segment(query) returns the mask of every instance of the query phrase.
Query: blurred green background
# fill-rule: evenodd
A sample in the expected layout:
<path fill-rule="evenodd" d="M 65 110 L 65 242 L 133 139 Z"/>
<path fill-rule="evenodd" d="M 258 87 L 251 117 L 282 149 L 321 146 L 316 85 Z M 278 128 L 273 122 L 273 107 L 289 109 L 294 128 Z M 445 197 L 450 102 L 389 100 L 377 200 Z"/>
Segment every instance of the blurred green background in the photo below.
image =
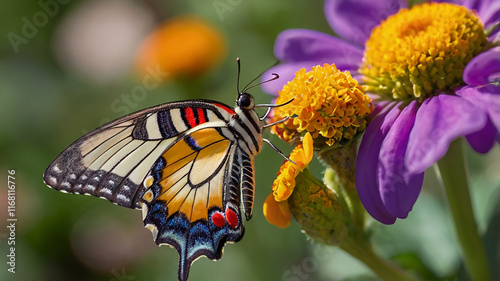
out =
<path fill-rule="evenodd" d="M 236 56 L 242 60 L 242 86 L 276 62 L 272 52 L 274 40 L 280 31 L 291 28 L 306 28 L 332 33 L 323 15 L 323 1 L 264 1 L 223 0 L 219 1 L 99 0 L 1 1 L 0 50 L 0 207 L 0 239 L 1 253 L 0 280 L 176 280 L 178 256 L 175 250 L 165 247 L 158 248 L 153 241 L 150 231 L 144 228 L 140 212 L 116 206 L 106 201 L 86 196 L 64 194 L 47 188 L 41 180 L 44 170 L 65 147 L 85 133 L 120 116 L 151 106 L 172 101 L 196 98 L 214 99 L 233 106 L 236 95 Z M 262 204 L 270 191 L 272 182 L 283 159 L 267 145 L 256 159 L 256 187 L 255 210 L 252 220 L 247 222 L 244 239 L 234 245 L 226 245 L 224 257 L 217 263 L 201 257 L 191 268 L 190 280 L 376 280 L 364 267 L 333 247 L 318 246 L 309 242 L 295 223 L 283 230 L 268 224 L 262 213 Z M 122 102 L 124 96 L 131 96 L 134 87 L 141 84 L 141 78 L 132 69 L 133 56 L 140 43 L 161 19 L 184 14 L 194 14 L 205 18 L 221 31 L 226 39 L 228 52 L 219 66 L 197 78 L 170 81 L 127 103 Z M 454 278 L 453 274 L 461 265 L 450 218 L 434 173 L 431 169 L 427 174 L 423 193 L 407 220 L 399 221 L 394 226 L 384 226 L 374 222 L 373 232 L 377 250 L 384 256 L 395 257 L 428 274 L 428 278 Z M 498 217 L 498 199 L 500 194 L 499 151 L 498 145 L 486 156 L 480 156 L 467 149 L 475 205 L 481 231 L 486 232 L 490 221 Z M 7 219 L 7 170 L 16 170 L 16 274 L 7 271 L 8 238 Z M 489 228 L 489 253 L 498 256 L 498 228 Z M 258 103 L 269 103 L 271 97 L 255 87 L 251 92 Z M 267 132 L 266 136 L 286 153 L 292 148 Z M 26 21 L 39 23 L 34 30 L 26 30 Z M 41 14 L 48 2 L 54 5 L 44 18 Z M 321 166 L 316 162 L 312 167 L 320 177 Z M 11 34 L 21 36 L 25 31 L 28 35 L 20 39 Z"/>

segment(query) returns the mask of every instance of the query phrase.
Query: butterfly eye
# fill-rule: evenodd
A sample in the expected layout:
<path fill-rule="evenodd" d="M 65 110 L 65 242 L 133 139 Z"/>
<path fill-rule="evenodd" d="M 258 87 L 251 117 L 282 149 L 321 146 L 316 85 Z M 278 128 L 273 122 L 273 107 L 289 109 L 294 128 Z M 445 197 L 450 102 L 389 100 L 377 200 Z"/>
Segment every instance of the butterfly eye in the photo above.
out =
<path fill-rule="evenodd" d="M 244 92 L 240 94 L 237 103 L 237 105 L 243 109 L 248 110 L 249 110 L 253 109 L 255 105 L 253 97 L 249 94 Z"/>

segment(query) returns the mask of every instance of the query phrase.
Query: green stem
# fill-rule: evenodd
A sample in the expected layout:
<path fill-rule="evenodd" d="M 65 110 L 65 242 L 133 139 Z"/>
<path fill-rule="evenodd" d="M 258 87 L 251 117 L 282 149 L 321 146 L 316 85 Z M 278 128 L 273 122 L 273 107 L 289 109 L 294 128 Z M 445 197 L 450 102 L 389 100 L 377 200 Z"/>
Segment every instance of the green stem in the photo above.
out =
<path fill-rule="evenodd" d="M 486 257 L 483 243 L 479 234 L 474 216 L 468 185 L 468 180 L 462 148 L 462 141 L 458 140 L 451 143 L 447 153 L 442 159 L 438 161 L 438 167 L 442 182 L 447 196 L 449 207 L 453 216 L 456 234 L 464 257 L 465 266 L 474 281 L 492 281 L 491 274 Z"/>
<path fill-rule="evenodd" d="M 339 247 L 363 263 L 368 267 L 380 278 L 384 280 L 391 281 L 395 280 L 402 281 L 412 281 L 421 280 L 416 277 L 409 274 L 391 261 L 382 258 L 375 253 L 372 248 L 370 244 L 366 243 L 360 244 L 350 237 L 348 235 L 343 241 Z"/>
<path fill-rule="evenodd" d="M 364 237 L 365 217 L 365 210 L 360 200 L 356 189 L 355 180 L 355 171 L 357 151 L 357 141 L 354 140 L 344 146 L 329 149 L 325 149 L 319 152 L 318 156 L 321 161 L 334 171 L 336 178 L 334 179 L 330 177 L 329 181 L 340 183 L 340 190 L 335 191 L 339 193 L 338 195 L 346 201 L 349 207 L 351 224 L 355 233 L 351 233 L 357 237 Z"/>

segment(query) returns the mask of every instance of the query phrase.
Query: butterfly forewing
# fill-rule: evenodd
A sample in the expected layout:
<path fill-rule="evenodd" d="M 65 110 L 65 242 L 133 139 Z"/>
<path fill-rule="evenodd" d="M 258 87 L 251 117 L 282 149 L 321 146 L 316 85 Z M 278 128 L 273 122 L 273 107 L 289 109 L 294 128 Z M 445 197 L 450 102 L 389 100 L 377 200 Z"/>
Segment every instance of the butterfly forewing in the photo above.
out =
<path fill-rule="evenodd" d="M 241 211 L 248 220 L 252 214 L 254 186 L 253 157 L 259 152 L 262 141 L 260 122 L 254 110 L 243 110 L 237 106 L 235 110 L 221 103 L 202 100 L 194 100 L 167 104 L 147 109 L 121 118 L 93 131 L 76 141 L 60 154 L 46 170 L 44 180 L 47 185 L 63 192 L 85 194 L 104 198 L 116 204 L 131 208 L 142 208 L 145 226 L 152 231 L 156 243 L 172 245 L 179 252 L 179 280 L 187 280 L 191 263 L 200 256 L 204 255 L 211 259 L 220 259 L 225 242 L 236 242 L 242 238 L 244 231 Z"/>
<path fill-rule="evenodd" d="M 91 195 L 104 198 L 124 207 L 135 208 L 140 208 L 138 201 L 146 191 L 142 184 L 144 178 L 160 155 L 181 135 L 204 123 L 209 123 L 215 126 L 224 126 L 231 115 L 231 109 L 224 105 L 201 100 L 186 102 L 171 103 L 147 109 L 121 118 L 95 130 L 79 139 L 62 152 L 45 171 L 44 180 L 47 185 L 55 189 L 65 192 Z M 194 115 L 190 115 L 191 112 L 202 113 L 206 118 L 202 119 Z M 191 123 L 193 127 L 185 126 Z M 164 116 L 171 116 L 167 120 Z M 164 135 L 164 138 L 157 135 Z"/>

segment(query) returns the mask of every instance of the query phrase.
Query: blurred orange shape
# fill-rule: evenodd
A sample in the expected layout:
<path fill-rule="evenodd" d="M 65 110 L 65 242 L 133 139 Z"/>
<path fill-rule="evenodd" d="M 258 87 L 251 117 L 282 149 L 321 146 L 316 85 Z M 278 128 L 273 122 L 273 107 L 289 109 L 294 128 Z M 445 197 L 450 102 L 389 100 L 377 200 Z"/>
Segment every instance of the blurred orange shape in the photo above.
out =
<path fill-rule="evenodd" d="M 137 57 L 136 65 L 140 73 L 147 73 L 147 69 L 159 67 L 162 71 L 169 73 L 170 78 L 199 76 L 218 64 L 222 60 L 226 53 L 226 45 L 224 37 L 219 30 L 203 19 L 193 16 L 179 16 L 168 20 L 160 25 L 152 32 L 139 49 Z"/>

